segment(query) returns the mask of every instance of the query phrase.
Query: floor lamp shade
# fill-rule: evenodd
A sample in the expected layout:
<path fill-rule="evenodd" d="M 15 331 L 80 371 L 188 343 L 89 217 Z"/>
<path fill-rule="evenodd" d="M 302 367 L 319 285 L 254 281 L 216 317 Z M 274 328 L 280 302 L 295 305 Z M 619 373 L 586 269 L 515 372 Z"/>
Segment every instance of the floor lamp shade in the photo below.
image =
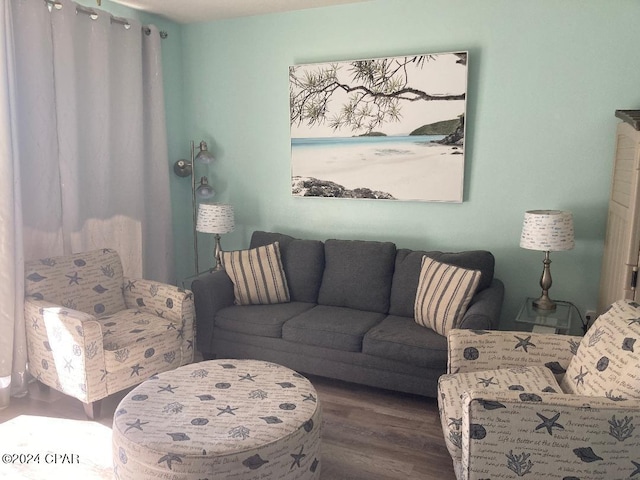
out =
<path fill-rule="evenodd" d="M 200 204 L 198 211 L 197 224 L 196 228 L 198 232 L 218 234 L 224 234 L 232 232 L 235 227 L 233 206 L 226 204 Z"/>
<path fill-rule="evenodd" d="M 520 247 L 527 249 L 545 252 L 543 263 L 543 271 L 540 281 L 542 292 L 541 296 L 533 302 L 533 306 L 540 310 L 555 310 L 557 304 L 549 298 L 548 292 L 552 284 L 550 269 L 551 263 L 549 253 L 553 251 L 565 251 L 574 248 L 574 230 L 572 213 L 567 211 L 551 210 L 534 210 L 525 212 L 520 242 Z"/>

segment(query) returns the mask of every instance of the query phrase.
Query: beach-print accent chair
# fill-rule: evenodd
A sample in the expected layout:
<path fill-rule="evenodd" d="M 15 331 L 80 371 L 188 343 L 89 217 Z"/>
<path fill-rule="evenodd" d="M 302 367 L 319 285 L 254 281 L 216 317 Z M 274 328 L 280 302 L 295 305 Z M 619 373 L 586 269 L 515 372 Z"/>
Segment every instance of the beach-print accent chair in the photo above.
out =
<path fill-rule="evenodd" d="M 626 300 L 614 304 L 596 320 L 584 337 L 530 333 L 526 332 L 452 330 L 449 336 L 449 373 L 439 379 L 438 396 L 441 422 L 446 444 L 452 457 L 457 479 L 499 479 L 538 478 L 564 480 L 588 480 L 640 478 L 640 305 Z"/>
<path fill-rule="evenodd" d="M 87 416 L 91 419 L 100 415 L 100 399 L 137 384 L 157 373 L 173 369 L 192 361 L 194 350 L 194 306 L 192 293 L 171 285 L 140 279 L 125 278 L 120 258 L 116 250 L 105 249 L 72 255 L 25 262 L 25 316 L 30 373 L 42 384 L 54 388 L 83 402 Z"/>

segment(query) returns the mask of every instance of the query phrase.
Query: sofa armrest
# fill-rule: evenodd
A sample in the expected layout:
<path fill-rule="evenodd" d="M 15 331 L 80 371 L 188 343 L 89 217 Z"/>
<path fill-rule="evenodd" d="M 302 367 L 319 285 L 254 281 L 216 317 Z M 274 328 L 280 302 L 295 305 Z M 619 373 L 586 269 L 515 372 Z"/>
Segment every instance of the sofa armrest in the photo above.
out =
<path fill-rule="evenodd" d="M 476 294 L 473 298 L 465 314 L 457 328 L 466 329 L 497 329 L 500 317 L 504 296 L 505 287 L 502 281 L 498 279 L 494 279 L 489 287 Z"/>
<path fill-rule="evenodd" d="M 195 337 L 195 319 L 194 296 L 192 292 L 172 285 L 139 278 L 124 278 L 123 290 L 126 307 L 143 311 L 175 323 L 179 334 L 182 338 L 183 364 L 190 363 L 193 359 Z"/>
<path fill-rule="evenodd" d="M 535 364 L 547 366 L 556 376 L 559 382 L 564 374 L 569 363 L 575 354 L 582 337 L 566 335 L 535 333 L 515 331 L 476 330 L 453 329 L 448 336 L 448 373 L 458 373 L 524 366 L 530 366 Z"/>
<path fill-rule="evenodd" d="M 197 341 L 197 347 L 200 352 L 207 353 L 211 353 L 212 350 L 211 345 L 213 338 L 214 319 L 217 313 L 221 309 L 234 305 L 234 296 L 233 283 L 225 271 L 221 270 L 212 272 L 196 279 L 192 283 L 191 287 L 194 295 L 196 317 Z"/>
<path fill-rule="evenodd" d="M 640 399 L 618 401 L 604 397 L 594 397 L 548 393 L 533 395 L 515 391 L 475 390 L 463 393 L 462 442 L 462 465 L 469 479 L 514 477 L 530 473 L 532 478 L 574 478 L 577 472 L 580 479 L 625 478 L 638 471 L 637 459 L 628 452 L 640 452 L 640 429 L 635 428 L 640 417 Z"/>
<path fill-rule="evenodd" d="M 27 344 L 29 356 L 29 370 L 39 381 L 88 403 L 97 397 L 101 398 L 106 396 L 106 383 L 104 379 L 104 371 L 105 367 L 102 330 L 100 325 L 94 316 L 46 301 L 27 298 L 24 304 L 25 319 L 27 332 Z"/>

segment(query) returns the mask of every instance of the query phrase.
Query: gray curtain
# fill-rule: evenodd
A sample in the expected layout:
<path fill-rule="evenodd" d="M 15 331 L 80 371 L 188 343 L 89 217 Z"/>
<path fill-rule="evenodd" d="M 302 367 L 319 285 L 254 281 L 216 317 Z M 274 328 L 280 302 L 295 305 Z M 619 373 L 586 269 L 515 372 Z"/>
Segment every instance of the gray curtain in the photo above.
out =
<path fill-rule="evenodd" d="M 169 187 L 169 174 L 159 31 L 153 26 L 143 29 L 139 22 L 130 19 L 128 28 L 113 20 L 109 14 L 98 11 L 97 18 L 76 12 L 76 4 L 70 0 L 60 0 L 61 8 L 48 8 L 44 2 L 31 0 L 0 0 L 3 6 L 4 42 L 2 53 L 13 57 L 4 62 L 10 116 L 3 136 L 11 139 L 11 155 L 1 156 L 5 172 L 9 162 L 16 179 L 11 190 L 2 189 L 3 201 L 3 216 L 12 211 L 11 231 L 2 231 L 1 244 L 9 247 L 0 260 L 11 264 L 13 268 L 0 267 L 13 286 L 12 292 L 2 291 L 0 337 L 6 343 L 10 331 L 17 338 L 0 351 L 0 379 L 6 379 L 8 372 L 24 371 L 24 326 L 22 322 L 23 260 L 73 253 L 99 248 L 117 249 L 122 259 L 125 275 L 173 283 L 173 244 Z"/>

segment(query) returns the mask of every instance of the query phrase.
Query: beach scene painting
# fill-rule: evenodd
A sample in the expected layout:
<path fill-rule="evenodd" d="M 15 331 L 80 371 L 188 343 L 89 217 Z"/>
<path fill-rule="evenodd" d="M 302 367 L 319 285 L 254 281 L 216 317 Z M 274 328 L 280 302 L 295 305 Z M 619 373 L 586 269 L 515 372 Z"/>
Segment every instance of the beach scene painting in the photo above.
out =
<path fill-rule="evenodd" d="M 400 201 L 463 202 L 464 144 L 468 52 L 453 52 L 290 66 L 291 183 L 293 196 L 395 200 Z"/>

